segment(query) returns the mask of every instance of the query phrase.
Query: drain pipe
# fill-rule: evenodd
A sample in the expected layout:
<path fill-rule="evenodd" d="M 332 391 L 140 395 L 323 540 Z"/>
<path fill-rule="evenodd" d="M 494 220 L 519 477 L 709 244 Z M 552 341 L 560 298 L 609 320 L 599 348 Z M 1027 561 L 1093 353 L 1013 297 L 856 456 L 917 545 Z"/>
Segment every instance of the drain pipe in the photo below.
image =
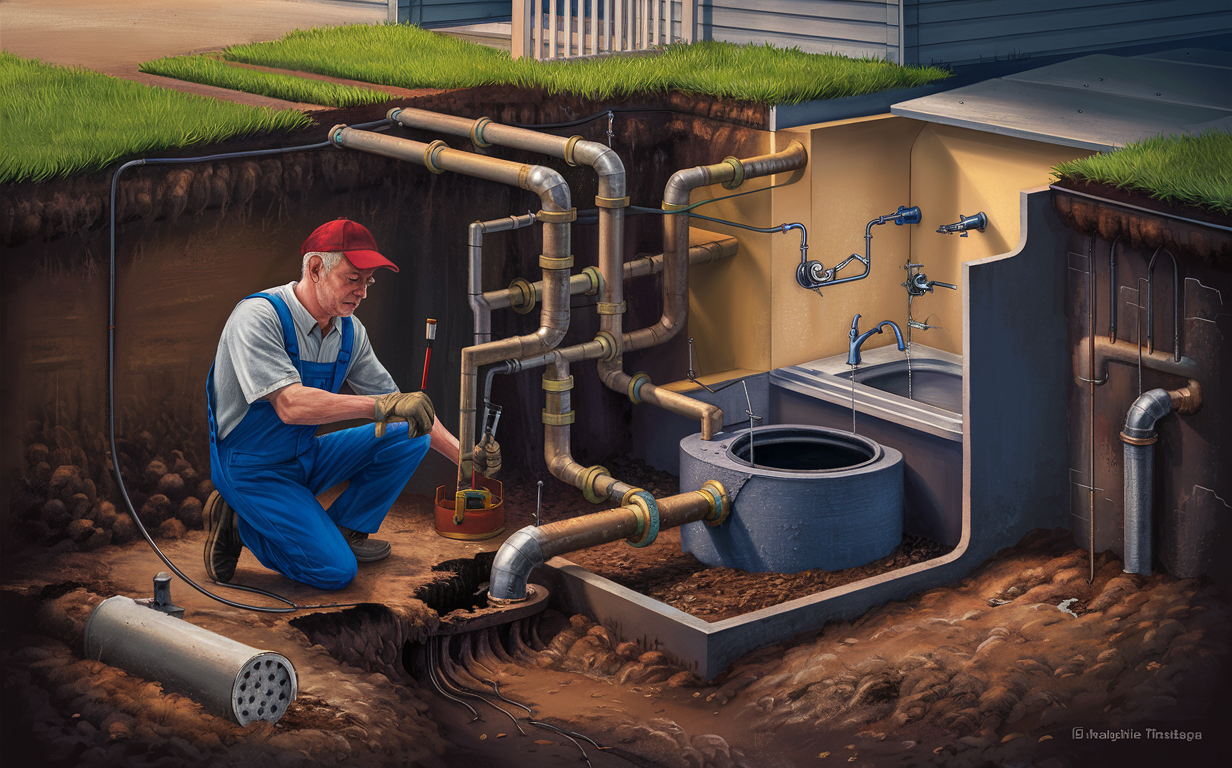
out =
<path fill-rule="evenodd" d="M 631 376 L 623 371 L 623 353 L 643 349 L 663 343 L 675 336 L 685 324 L 688 312 L 689 274 L 689 216 L 687 212 L 664 215 L 663 309 L 660 319 L 652 326 L 620 335 L 618 318 L 613 325 L 622 343 L 615 356 L 598 362 L 599 375 L 608 388 L 627 395 L 633 403 L 647 402 L 700 422 L 703 439 L 710 440 L 722 428 L 723 414 L 717 407 L 654 385 L 643 371 Z M 662 206 L 666 212 L 678 211 L 688 206 L 691 191 L 697 188 L 722 182 L 726 188 L 735 189 L 748 179 L 799 169 L 807 163 L 807 154 L 801 142 L 793 141 L 785 150 L 744 160 L 728 157 L 722 163 L 677 171 L 666 184 Z"/>
<path fill-rule="evenodd" d="M 1124 445 L 1124 572 L 1145 575 L 1152 574 L 1153 548 L 1154 445 L 1158 439 L 1155 429 L 1156 422 L 1172 410 L 1186 414 L 1195 412 L 1201 406 L 1201 390 L 1197 381 L 1190 379 L 1185 387 L 1175 390 L 1154 389 L 1140 395 L 1127 412 L 1124 428 L 1120 435 Z"/>
<path fill-rule="evenodd" d="M 451 149 L 439 140 L 429 144 L 353 129 L 340 124 L 329 131 L 329 139 L 335 146 L 355 149 L 423 165 L 434 173 L 450 171 L 519 187 L 539 195 L 542 208 L 534 217 L 543 223 L 543 253 L 540 258 L 545 289 L 540 328 L 535 332 L 465 348 L 462 353 L 458 484 L 460 488 L 470 483 L 472 447 L 475 443 L 474 424 L 478 366 L 536 355 L 556 347 L 564 337 L 570 320 L 569 293 L 570 270 L 573 265 L 570 242 L 570 223 L 576 218 L 576 210 L 572 208 L 569 188 L 558 172 L 542 166 L 522 164 Z"/>
<path fill-rule="evenodd" d="M 662 530 L 701 520 L 712 526 L 721 525 L 731 509 L 728 494 L 720 482 L 710 479 L 699 490 L 655 500 L 645 491 L 636 491 L 622 507 L 577 517 L 540 526 L 527 526 L 514 533 L 499 549 L 494 560 L 490 577 L 489 602 L 497 604 L 526 600 L 527 580 L 532 570 L 552 557 L 622 539 L 637 547 L 649 546 Z"/>

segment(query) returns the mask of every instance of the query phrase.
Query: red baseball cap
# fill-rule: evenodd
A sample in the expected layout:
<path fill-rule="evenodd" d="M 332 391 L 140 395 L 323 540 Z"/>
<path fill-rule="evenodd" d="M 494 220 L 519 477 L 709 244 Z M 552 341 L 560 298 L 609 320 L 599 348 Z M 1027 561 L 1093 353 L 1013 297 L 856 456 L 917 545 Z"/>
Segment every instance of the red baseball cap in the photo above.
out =
<path fill-rule="evenodd" d="M 367 228 L 351 220 L 341 218 L 322 225 L 313 231 L 304 242 L 301 249 L 301 255 L 311 252 L 342 252 L 357 269 L 385 267 L 395 272 L 399 271 L 398 267 L 378 252 L 374 238 Z"/>

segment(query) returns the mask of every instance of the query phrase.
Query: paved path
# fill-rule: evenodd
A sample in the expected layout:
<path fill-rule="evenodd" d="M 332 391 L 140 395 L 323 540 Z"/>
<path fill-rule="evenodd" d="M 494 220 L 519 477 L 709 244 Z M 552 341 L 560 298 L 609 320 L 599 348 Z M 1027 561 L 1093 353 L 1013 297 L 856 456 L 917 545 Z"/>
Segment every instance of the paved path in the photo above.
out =
<path fill-rule="evenodd" d="M 62 65 L 77 65 L 120 77 L 165 85 L 167 80 L 138 74 L 138 64 L 150 59 L 219 49 L 229 45 L 276 39 L 295 29 L 319 26 L 385 22 L 387 15 L 386 0 L 0 0 L 0 48 L 20 55 Z M 289 103 L 262 99 L 282 106 Z"/>

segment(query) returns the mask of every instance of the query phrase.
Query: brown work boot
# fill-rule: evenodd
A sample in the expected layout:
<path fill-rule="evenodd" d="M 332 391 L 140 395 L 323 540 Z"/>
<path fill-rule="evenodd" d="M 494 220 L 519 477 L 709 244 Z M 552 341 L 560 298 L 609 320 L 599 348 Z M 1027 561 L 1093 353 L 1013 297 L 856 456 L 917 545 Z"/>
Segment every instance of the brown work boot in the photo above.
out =
<path fill-rule="evenodd" d="M 371 563 L 386 559 L 391 553 L 391 545 L 386 541 L 369 538 L 369 534 L 352 530 L 338 525 L 339 529 L 359 563 Z"/>
<path fill-rule="evenodd" d="M 218 492 L 214 490 L 208 498 L 204 506 L 203 513 L 204 523 L 207 534 L 204 549 L 204 561 L 207 576 L 214 581 L 223 583 L 230 582 L 234 575 L 243 544 L 238 531 L 238 519 L 236 514 Z"/>

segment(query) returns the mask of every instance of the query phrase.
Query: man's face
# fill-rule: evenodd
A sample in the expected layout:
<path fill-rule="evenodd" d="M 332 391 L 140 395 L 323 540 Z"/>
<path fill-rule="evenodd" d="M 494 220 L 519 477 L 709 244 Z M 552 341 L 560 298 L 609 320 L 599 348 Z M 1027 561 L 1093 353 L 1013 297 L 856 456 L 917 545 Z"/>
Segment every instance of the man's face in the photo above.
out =
<path fill-rule="evenodd" d="M 322 276 L 319 266 L 316 271 L 319 281 L 315 284 L 318 300 L 322 309 L 332 316 L 351 316 L 365 297 L 368 289 L 374 282 L 373 276 L 377 268 L 365 269 L 358 269 L 344 256 L 328 274 Z"/>

